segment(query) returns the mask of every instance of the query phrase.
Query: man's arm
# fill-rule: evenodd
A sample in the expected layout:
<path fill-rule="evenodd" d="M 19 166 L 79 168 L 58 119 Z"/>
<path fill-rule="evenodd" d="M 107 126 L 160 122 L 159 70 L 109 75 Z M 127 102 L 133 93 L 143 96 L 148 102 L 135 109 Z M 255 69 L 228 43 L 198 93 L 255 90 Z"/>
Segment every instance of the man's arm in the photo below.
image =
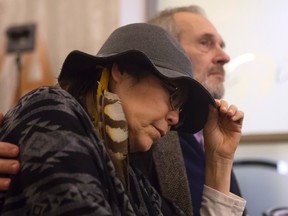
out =
<path fill-rule="evenodd" d="M 18 172 L 20 168 L 20 164 L 18 160 L 14 159 L 14 158 L 18 156 L 19 152 L 19 148 L 16 145 L 5 142 L 0 142 L 0 186 L 0 190 L 6 190 L 9 188 L 11 179 L 7 177 L 2 177 L 1 175 L 14 174 Z M 4 114 L 0 113 L 0 125 L 2 125 L 3 115 Z"/>

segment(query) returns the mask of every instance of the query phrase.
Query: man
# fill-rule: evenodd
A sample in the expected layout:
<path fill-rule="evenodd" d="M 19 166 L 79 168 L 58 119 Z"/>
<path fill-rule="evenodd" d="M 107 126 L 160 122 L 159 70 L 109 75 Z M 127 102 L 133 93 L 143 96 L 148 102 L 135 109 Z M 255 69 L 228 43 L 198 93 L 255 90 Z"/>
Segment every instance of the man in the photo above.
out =
<path fill-rule="evenodd" d="M 138 161 L 140 169 L 147 174 L 154 185 L 167 198 L 178 204 L 189 215 L 200 215 L 200 210 L 202 198 L 201 198 L 204 185 L 205 171 L 205 154 L 202 131 L 196 134 L 180 133 L 172 132 L 164 139 L 155 146 L 152 152 L 153 162 L 149 161 L 149 155 L 142 155 L 141 161 L 149 162 L 150 167 L 145 163 Z M 224 93 L 224 88 L 225 72 L 223 66 L 231 60 L 224 50 L 225 44 L 221 36 L 213 25 L 206 17 L 203 9 L 197 6 L 190 6 L 186 7 L 182 7 L 165 10 L 161 12 L 148 22 L 162 27 L 176 37 L 188 55 L 192 63 L 194 78 L 202 84 L 211 94 L 214 98 L 219 99 L 223 97 Z M 230 191 L 241 196 L 234 174 L 232 172 L 231 185 Z M 168 156 L 172 156 L 174 159 L 167 160 Z M 138 155 L 132 160 L 139 160 Z M 192 201 L 193 210 L 190 206 Z"/>

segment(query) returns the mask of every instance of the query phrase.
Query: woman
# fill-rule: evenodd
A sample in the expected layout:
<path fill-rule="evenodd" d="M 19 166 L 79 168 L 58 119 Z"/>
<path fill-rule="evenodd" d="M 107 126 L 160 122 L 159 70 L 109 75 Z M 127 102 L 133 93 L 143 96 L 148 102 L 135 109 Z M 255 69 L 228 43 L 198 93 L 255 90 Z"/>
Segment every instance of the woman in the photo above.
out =
<path fill-rule="evenodd" d="M 153 142 L 161 138 L 171 129 L 193 132 L 202 129 L 208 117 L 204 130 L 207 150 L 207 178 L 202 211 L 203 215 L 234 215 L 241 215 L 246 202 L 238 197 L 229 194 L 229 182 L 234 153 L 239 142 L 243 117 L 243 113 L 234 106 L 230 106 L 224 101 L 214 101 L 207 91 L 197 82 L 191 78 L 191 64 L 181 47 L 168 33 L 159 27 L 148 24 L 141 23 L 124 26 L 114 31 L 95 57 L 78 51 L 70 53 L 64 63 L 58 81 L 60 86 L 52 87 L 41 87 L 29 93 L 21 99 L 17 105 L 6 114 L 0 134 L 1 140 L 20 144 L 20 153 L 21 171 L 13 177 L 10 189 L 3 197 L 2 215 L 183 215 L 182 211 L 170 202 L 161 198 L 143 175 L 129 163 L 129 152 L 149 150 Z"/>

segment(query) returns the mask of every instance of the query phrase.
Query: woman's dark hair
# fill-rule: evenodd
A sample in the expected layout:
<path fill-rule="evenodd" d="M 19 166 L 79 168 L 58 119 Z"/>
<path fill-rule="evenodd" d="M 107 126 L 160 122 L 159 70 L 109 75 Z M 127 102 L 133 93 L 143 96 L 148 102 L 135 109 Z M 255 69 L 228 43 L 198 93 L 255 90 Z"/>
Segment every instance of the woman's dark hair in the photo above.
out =
<path fill-rule="evenodd" d="M 79 76 L 71 78 L 72 79 L 67 78 L 63 79 L 58 79 L 58 82 L 61 88 L 65 89 L 68 92 L 75 98 L 80 100 L 86 96 L 88 92 L 89 92 L 93 89 L 97 89 L 98 84 L 97 80 L 99 82 L 103 68 L 103 67 L 100 66 L 95 68 L 95 71 L 89 73 L 87 72 L 83 73 L 79 72 Z"/>
<path fill-rule="evenodd" d="M 68 92 L 75 98 L 81 101 L 87 94 L 92 91 L 96 91 L 98 85 L 98 81 L 100 80 L 103 68 L 107 68 L 110 72 L 112 67 L 115 62 L 118 66 L 119 70 L 123 73 L 127 73 L 132 76 L 137 80 L 139 80 L 148 75 L 148 70 L 153 70 L 152 67 L 143 64 L 139 59 L 126 56 L 118 57 L 115 61 L 106 63 L 105 65 L 97 65 L 94 71 L 92 69 L 88 74 L 88 70 L 86 73 L 79 71 L 79 75 L 74 77 L 70 79 L 66 77 L 65 79 L 58 79 L 59 85 Z"/>
<path fill-rule="evenodd" d="M 155 69 L 151 66 L 144 64 L 142 58 L 141 58 L 134 56 L 132 58 L 128 56 L 125 56 L 121 57 L 114 62 L 117 63 L 119 70 L 123 73 L 125 72 L 134 78 L 138 81 L 140 80 L 151 73 L 152 72 L 148 72 Z"/>

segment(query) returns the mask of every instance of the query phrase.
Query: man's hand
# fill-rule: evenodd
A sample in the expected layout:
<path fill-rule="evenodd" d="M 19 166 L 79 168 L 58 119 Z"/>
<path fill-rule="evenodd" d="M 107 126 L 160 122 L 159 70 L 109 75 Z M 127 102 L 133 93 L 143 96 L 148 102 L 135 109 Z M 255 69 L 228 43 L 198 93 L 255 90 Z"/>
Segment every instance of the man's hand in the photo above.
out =
<path fill-rule="evenodd" d="M 15 174 L 18 172 L 20 168 L 20 164 L 18 160 L 11 158 L 16 158 L 19 153 L 19 149 L 16 145 L 4 142 L 0 142 L 0 174 Z M 0 190 L 6 190 L 9 188 L 10 182 L 11 181 L 10 178 L 0 178 Z M 12 159 L 7 159 L 10 158 Z"/>
<path fill-rule="evenodd" d="M 13 158 L 17 157 L 19 153 L 19 149 L 16 145 L 5 142 L 0 142 L 0 175 L 3 174 L 15 174 L 19 171 L 20 167 L 20 164 L 18 160 L 14 159 Z M 9 187 L 11 179 L 3 177 L 4 178 L 0 178 L 0 190 L 7 190 Z M 0 113 L 0 126 L 2 123 L 3 115 L 4 114 Z"/>

